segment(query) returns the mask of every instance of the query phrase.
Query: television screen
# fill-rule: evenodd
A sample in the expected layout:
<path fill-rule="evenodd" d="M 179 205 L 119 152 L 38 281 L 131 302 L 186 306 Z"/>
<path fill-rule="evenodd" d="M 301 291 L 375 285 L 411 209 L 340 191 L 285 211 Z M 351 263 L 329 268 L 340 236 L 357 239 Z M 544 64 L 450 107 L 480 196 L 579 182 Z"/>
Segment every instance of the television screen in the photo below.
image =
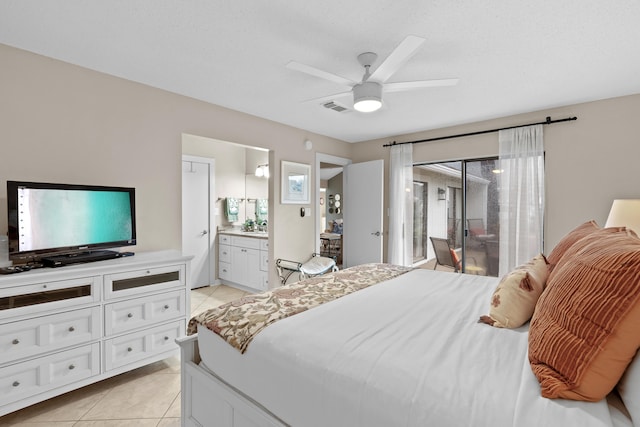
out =
<path fill-rule="evenodd" d="M 66 253 L 97 248 L 105 248 L 125 246 L 135 244 L 135 189 L 129 188 L 20 182 L 10 181 L 7 184 L 9 239 L 10 258 L 23 258 L 28 255 Z"/>

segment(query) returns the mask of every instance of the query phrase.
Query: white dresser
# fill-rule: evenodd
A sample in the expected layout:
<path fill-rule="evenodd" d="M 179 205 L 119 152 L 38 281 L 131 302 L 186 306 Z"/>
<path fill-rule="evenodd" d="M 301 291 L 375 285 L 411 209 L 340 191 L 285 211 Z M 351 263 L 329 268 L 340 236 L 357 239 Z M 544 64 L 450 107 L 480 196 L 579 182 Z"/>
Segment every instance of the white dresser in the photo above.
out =
<path fill-rule="evenodd" d="M 268 279 L 268 240 L 266 235 L 247 233 L 218 232 L 218 270 L 219 278 L 222 283 L 255 292 L 269 290 Z"/>
<path fill-rule="evenodd" d="M 55 268 L 45 268 L 19 273 L 0 276 L 0 416 L 52 397 L 162 359 L 178 353 L 175 338 L 185 335 L 186 323 L 190 310 L 188 286 L 190 258 L 173 251 L 140 253 L 135 256 Z"/>

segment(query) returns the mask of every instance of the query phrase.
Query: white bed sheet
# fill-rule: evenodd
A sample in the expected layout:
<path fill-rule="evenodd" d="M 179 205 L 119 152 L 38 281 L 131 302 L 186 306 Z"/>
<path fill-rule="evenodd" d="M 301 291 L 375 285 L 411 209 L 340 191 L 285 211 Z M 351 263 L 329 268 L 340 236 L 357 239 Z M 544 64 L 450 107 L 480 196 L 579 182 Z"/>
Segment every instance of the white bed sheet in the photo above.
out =
<path fill-rule="evenodd" d="M 593 403 L 546 399 L 541 397 L 538 383 L 530 369 L 527 358 L 527 326 L 515 330 L 499 329 L 476 323 L 479 316 L 487 313 L 490 297 L 497 283 L 496 278 L 491 278 L 419 269 L 273 324 L 256 336 L 244 356 L 206 328 L 198 327 L 200 355 L 206 367 L 292 426 L 477 426 L 563 426 L 613 426 L 632 425 L 604 401 Z"/>

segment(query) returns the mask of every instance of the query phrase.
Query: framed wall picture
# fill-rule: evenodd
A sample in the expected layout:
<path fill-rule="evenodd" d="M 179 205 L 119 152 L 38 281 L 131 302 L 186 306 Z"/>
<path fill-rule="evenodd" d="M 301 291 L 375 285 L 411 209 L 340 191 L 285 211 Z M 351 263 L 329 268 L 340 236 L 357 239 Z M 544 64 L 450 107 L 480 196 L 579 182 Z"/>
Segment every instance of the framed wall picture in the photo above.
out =
<path fill-rule="evenodd" d="M 286 161 L 281 161 L 281 204 L 310 204 L 310 165 Z"/>

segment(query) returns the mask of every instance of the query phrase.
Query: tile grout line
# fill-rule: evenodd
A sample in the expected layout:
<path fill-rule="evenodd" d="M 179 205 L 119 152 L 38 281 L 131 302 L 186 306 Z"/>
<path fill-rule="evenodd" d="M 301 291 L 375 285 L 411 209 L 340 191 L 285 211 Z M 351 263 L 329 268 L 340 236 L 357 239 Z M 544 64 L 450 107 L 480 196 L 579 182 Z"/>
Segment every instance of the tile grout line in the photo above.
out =
<path fill-rule="evenodd" d="M 96 402 L 86 411 L 82 414 L 78 420 L 75 420 L 74 427 L 79 421 L 84 421 L 83 418 L 93 409 L 103 400 L 113 391 L 114 386 L 110 386 L 112 387 L 109 387 L 108 391 L 104 393 L 100 399 L 96 400 Z M 110 379 L 115 377 L 111 377 L 107 379 Z"/>

